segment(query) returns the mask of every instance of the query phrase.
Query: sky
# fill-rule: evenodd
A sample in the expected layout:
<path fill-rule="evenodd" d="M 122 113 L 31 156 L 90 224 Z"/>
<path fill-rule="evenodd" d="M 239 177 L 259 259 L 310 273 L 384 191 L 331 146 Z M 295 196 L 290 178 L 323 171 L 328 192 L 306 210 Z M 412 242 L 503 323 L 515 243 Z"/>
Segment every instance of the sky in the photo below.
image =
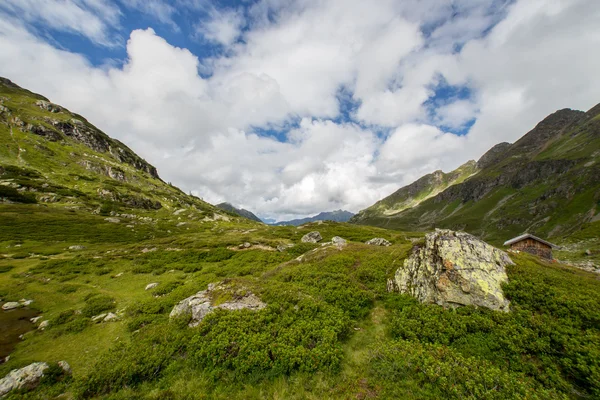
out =
<path fill-rule="evenodd" d="M 514 142 L 550 113 L 563 108 L 586 110 L 600 102 L 600 7 L 592 0 L 223 0 L 1 0 L 0 5 L 0 75 L 82 115 L 111 136 L 122 141 L 156 167 L 163 179 L 214 204 L 225 201 L 252 211 L 263 218 L 282 220 L 338 209 L 357 212 L 425 174 L 441 169 L 449 172 L 500 142 Z"/>

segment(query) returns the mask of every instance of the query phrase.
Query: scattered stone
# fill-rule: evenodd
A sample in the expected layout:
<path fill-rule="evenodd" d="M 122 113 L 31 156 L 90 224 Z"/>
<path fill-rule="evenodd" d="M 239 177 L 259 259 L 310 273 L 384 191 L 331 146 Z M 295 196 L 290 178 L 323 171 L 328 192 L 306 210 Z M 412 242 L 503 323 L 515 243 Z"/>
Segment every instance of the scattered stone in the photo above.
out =
<path fill-rule="evenodd" d="M 17 302 L 6 302 L 2 307 L 3 310 L 10 310 L 15 309 L 21 307 L 21 303 Z"/>
<path fill-rule="evenodd" d="M 186 223 L 188 222 L 180 222 L 175 226 L 180 227 L 188 224 Z"/>
<path fill-rule="evenodd" d="M 108 315 L 105 313 L 103 313 L 96 316 L 93 316 L 91 319 L 92 322 L 99 322 L 103 320 Z"/>
<path fill-rule="evenodd" d="M 366 245 L 385 246 L 391 246 L 391 242 L 383 238 L 373 238 L 364 243 L 368 244 Z"/>
<path fill-rule="evenodd" d="M 112 223 L 120 223 L 120 219 L 119 218 L 111 217 L 107 217 L 109 218 L 105 218 L 105 221 Z"/>
<path fill-rule="evenodd" d="M 238 247 L 241 249 L 246 249 L 251 247 L 252 246 L 251 243 L 247 242 L 244 243 L 239 245 Z"/>
<path fill-rule="evenodd" d="M 189 316 L 191 320 L 188 326 L 193 327 L 199 325 L 206 315 L 212 313 L 215 309 L 234 310 L 248 309 L 251 310 L 259 310 L 265 308 L 266 304 L 262 302 L 259 298 L 244 287 L 234 287 L 230 284 L 222 282 L 209 284 L 207 289 L 183 300 L 174 307 L 170 314 L 170 318 Z M 230 299 L 219 304 L 213 304 L 214 298 L 223 298 L 223 296 Z"/>
<path fill-rule="evenodd" d="M 174 212 L 173 213 L 174 216 L 178 216 L 182 213 L 186 211 L 185 209 L 179 209 Z"/>
<path fill-rule="evenodd" d="M 36 362 L 22 368 L 10 371 L 4 378 L 0 379 L 0 397 L 4 396 L 13 390 L 30 390 L 35 388 L 40 382 L 45 370 L 49 368 L 48 364 L 43 362 Z"/>
<path fill-rule="evenodd" d="M 146 291 L 154 288 L 158 286 L 159 284 L 160 283 L 155 282 L 153 283 L 148 284 L 145 288 Z"/>
<path fill-rule="evenodd" d="M 38 317 L 34 317 L 30 319 L 30 322 L 34 324 L 36 324 L 41 318 L 42 320 L 42 316 L 36 316 Z"/>
<path fill-rule="evenodd" d="M 334 236 L 331 241 L 335 244 L 338 245 L 342 245 L 342 246 L 347 244 L 347 241 L 344 239 L 338 236 Z"/>
<path fill-rule="evenodd" d="M 28 306 L 33 303 L 33 300 L 20 299 L 22 300 L 18 301 L 20 302 L 22 306 Z"/>
<path fill-rule="evenodd" d="M 592 254 L 591 250 L 589 249 L 588 248 L 585 252 L 586 257 L 587 256 L 591 256 Z"/>
<path fill-rule="evenodd" d="M 53 113 L 57 113 L 61 111 L 62 109 L 61 107 L 57 105 L 47 101 L 42 100 L 38 100 L 35 105 L 45 110 Z"/>
<path fill-rule="evenodd" d="M 290 248 L 294 247 L 294 244 L 281 244 L 277 246 L 277 251 L 282 252 Z"/>
<path fill-rule="evenodd" d="M 65 361 L 62 360 L 57 363 L 61 368 L 64 372 L 65 374 L 70 375 L 72 374 L 72 371 L 70 365 Z"/>
<path fill-rule="evenodd" d="M 397 270 L 394 278 L 388 282 L 388 289 L 410 294 L 423 303 L 432 303 L 447 307 L 469 305 L 507 312 L 509 311 L 509 302 L 504 296 L 501 285 L 508 280 L 505 267 L 514 264 L 507 254 L 467 233 L 440 229 L 426 235 L 425 245 L 415 247 L 409 257 L 404 262 L 404 266 Z"/>
<path fill-rule="evenodd" d="M 125 273 L 121 272 L 117 274 L 116 273 L 115 278 L 116 278 L 120 277 Z"/>
<path fill-rule="evenodd" d="M 322 238 L 321 234 L 317 231 L 313 231 L 313 232 L 308 233 L 302 237 L 301 241 L 304 243 L 316 243 L 322 240 Z"/>
<path fill-rule="evenodd" d="M 103 322 L 109 322 L 118 321 L 119 319 L 119 317 L 115 314 L 111 312 L 109 312 L 103 320 Z"/>
<path fill-rule="evenodd" d="M 42 330 L 42 331 L 46 329 L 49 325 L 49 321 L 47 320 L 43 320 L 45 321 L 42 321 L 38 327 L 38 330 Z"/>
<path fill-rule="evenodd" d="M 144 253 L 152 252 L 157 251 L 157 248 L 155 247 L 150 249 L 146 248 L 142 249 L 141 252 Z"/>
<path fill-rule="evenodd" d="M 79 245 L 73 245 L 68 248 L 68 250 L 78 251 L 79 250 L 84 250 L 85 248 L 85 246 Z"/>

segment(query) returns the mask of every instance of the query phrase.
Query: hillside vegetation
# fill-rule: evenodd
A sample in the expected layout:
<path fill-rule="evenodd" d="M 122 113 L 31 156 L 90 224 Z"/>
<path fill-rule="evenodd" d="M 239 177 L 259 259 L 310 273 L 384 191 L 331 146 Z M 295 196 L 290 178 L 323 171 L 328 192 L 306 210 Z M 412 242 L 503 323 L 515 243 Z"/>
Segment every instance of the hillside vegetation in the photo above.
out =
<path fill-rule="evenodd" d="M 38 388 L 27 392 L 11 392 L 6 399 L 333 399 L 403 398 L 408 399 L 583 399 L 600 397 L 600 281 L 597 275 L 556 263 L 546 263 L 526 255 L 510 254 L 515 263 L 507 272 L 509 280 L 503 289 L 512 306 L 509 313 L 466 307 L 450 309 L 420 303 L 404 294 L 386 292 L 387 283 L 415 245 L 421 242 L 424 234 L 328 221 L 296 226 L 270 226 L 224 212 L 159 180 L 157 172 L 139 158 L 118 159 L 119 152 L 94 148 L 46 121 L 77 119 L 114 148 L 128 148 L 104 136 L 85 120 L 54 105 L 35 105 L 42 98 L 4 81 L 0 85 L 3 111 L 0 117 L 0 159 L 4 192 L 0 206 L 0 297 L 3 302 L 30 298 L 48 326 L 27 332 L 4 364 L 0 364 L 0 378 L 10 371 L 40 360 L 53 366 Z M 268 305 L 259 311 L 218 309 L 193 328 L 188 327 L 189 319 L 168 317 L 175 304 L 213 283 L 224 281 L 242 291 L 250 291 Z M 320 244 L 302 242 L 303 235 L 318 230 L 323 238 Z M 368 245 L 364 242 L 377 236 L 393 243 L 389 247 Z M 56 373 L 60 359 L 70 363 L 72 376 Z M 93 322 L 93 316 L 115 312 L 115 321 Z M 234 299 L 229 293 L 211 299 L 218 305 Z M 42 126 L 53 132 L 43 136 L 28 126 Z M 336 235 L 348 240 L 346 245 L 328 244 Z M 576 233 L 583 238 L 598 234 L 587 228 Z"/>
<path fill-rule="evenodd" d="M 565 237 L 600 219 L 600 106 L 596 106 L 587 113 L 565 109 L 550 115 L 514 144 L 503 143 L 494 147 L 479 160 L 476 166 L 476 173 L 428 198 L 423 194 L 436 192 L 440 185 L 427 176 L 390 196 L 358 214 L 352 222 L 401 230 L 425 230 L 437 227 L 468 231 L 497 244 L 524 232 L 561 241 Z M 407 207 L 397 206 L 399 198 Z"/>

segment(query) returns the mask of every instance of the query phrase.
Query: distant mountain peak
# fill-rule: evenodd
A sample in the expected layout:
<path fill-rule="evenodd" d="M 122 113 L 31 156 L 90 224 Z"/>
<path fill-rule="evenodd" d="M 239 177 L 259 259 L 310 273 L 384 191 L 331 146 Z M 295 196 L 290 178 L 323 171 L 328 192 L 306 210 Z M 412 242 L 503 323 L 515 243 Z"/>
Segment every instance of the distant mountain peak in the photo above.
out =
<path fill-rule="evenodd" d="M 312 222 L 328 220 L 338 222 L 346 222 L 350 220 L 355 214 L 345 210 L 339 209 L 332 211 L 326 212 L 322 212 L 318 214 L 311 217 L 304 218 L 287 221 L 282 221 L 272 224 L 275 225 L 290 225 L 297 226 Z"/>

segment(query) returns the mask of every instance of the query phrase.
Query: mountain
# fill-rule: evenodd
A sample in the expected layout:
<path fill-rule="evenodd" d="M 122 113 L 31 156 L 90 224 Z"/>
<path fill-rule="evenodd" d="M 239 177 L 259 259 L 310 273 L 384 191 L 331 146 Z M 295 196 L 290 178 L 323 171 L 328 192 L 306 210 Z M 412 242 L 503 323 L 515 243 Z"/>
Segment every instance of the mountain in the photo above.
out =
<path fill-rule="evenodd" d="M 460 183 L 474 174 L 479 170 L 475 161 L 470 161 L 450 173 L 445 173 L 440 170 L 424 176 L 413 183 L 398 190 L 389 196 L 379 201 L 372 206 L 361 211 L 350 219 L 350 223 L 360 223 L 382 215 L 387 216 L 396 214 L 402 211 L 413 207 L 445 190 L 450 186 Z"/>
<path fill-rule="evenodd" d="M 0 78 L 0 203 L 36 203 L 50 205 L 56 208 L 81 209 L 103 214 L 116 213 L 125 210 L 143 214 L 152 211 L 185 207 L 193 207 L 201 214 L 212 215 L 217 209 L 197 198 L 186 194 L 177 188 L 161 180 L 155 168 L 118 140 L 112 139 L 81 116 L 73 113 L 42 96 L 21 88 L 6 78 Z"/>
<path fill-rule="evenodd" d="M 217 204 L 216 207 L 229 212 L 257 222 L 262 222 L 261 219 L 251 212 L 245 209 L 240 209 L 235 207 L 229 203 L 225 202 L 223 203 Z"/>
<path fill-rule="evenodd" d="M 502 143 L 495 146 L 482 156 L 474 166 L 471 161 L 449 175 L 458 178 L 437 193 L 445 184 L 438 183 L 447 175 L 440 172 L 428 175 L 359 213 L 352 221 L 356 223 L 405 230 L 427 230 L 435 227 L 465 230 L 497 243 L 527 231 L 543 237 L 559 237 L 578 231 L 586 224 L 600 220 L 600 104 L 587 112 L 563 109 L 548 116 L 514 144 Z"/>
<path fill-rule="evenodd" d="M 271 225 L 286 226 L 284 225 L 299 226 L 308 223 L 312 222 L 321 221 L 325 221 L 346 222 L 350 220 L 354 215 L 354 214 L 348 211 L 342 210 L 336 210 L 329 212 L 322 212 L 317 215 L 310 217 L 300 219 L 296 219 L 288 221 L 283 221 L 277 222 Z"/>

